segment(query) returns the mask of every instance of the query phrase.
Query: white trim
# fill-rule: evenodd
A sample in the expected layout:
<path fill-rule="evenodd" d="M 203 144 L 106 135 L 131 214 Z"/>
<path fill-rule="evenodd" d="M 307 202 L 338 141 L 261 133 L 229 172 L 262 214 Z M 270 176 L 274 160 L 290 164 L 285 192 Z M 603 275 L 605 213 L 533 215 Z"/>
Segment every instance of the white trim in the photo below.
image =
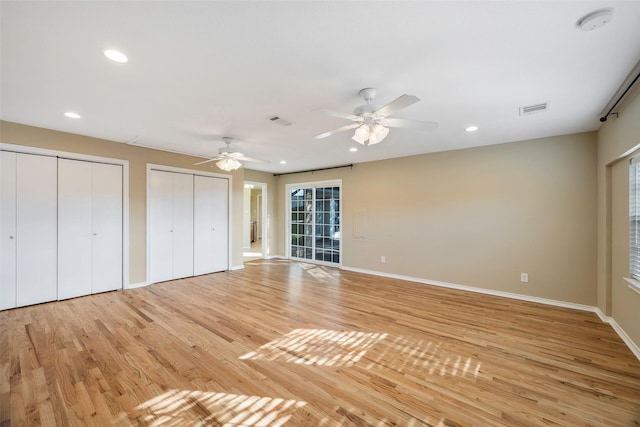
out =
<path fill-rule="evenodd" d="M 640 282 L 632 278 L 623 277 L 624 280 L 628 282 L 628 288 L 633 291 L 639 294 L 640 294 Z"/>
<path fill-rule="evenodd" d="M 197 175 L 220 178 L 231 179 L 232 175 L 228 174 L 224 174 L 215 172 L 209 172 L 196 169 L 192 169 L 176 167 L 156 164 L 147 163 L 147 172 L 151 169 L 160 171 L 182 173 L 186 174 Z"/>
<path fill-rule="evenodd" d="M 592 306 L 549 299 L 501 291 L 487 289 L 464 285 L 425 279 L 414 277 L 394 274 L 362 269 L 347 267 L 342 266 L 342 269 L 346 270 L 379 276 L 414 282 L 441 287 L 484 294 L 515 299 L 573 309 L 595 312 L 596 308 Z"/>
<path fill-rule="evenodd" d="M 343 179 L 333 179 L 330 180 L 285 184 L 285 213 L 286 217 L 285 222 L 285 245 L 286 259 L 301 262 L 305 262 L 332 267 L 342 268 L 343 258 L 344 227 L 343 190 Z M 313 259 L 291 257 L 291 189 L 296 188 L 314 188 L 323 186 L 338 186 L 340 189 L 339 210 L 340 214 L 340 233 L 339 263 L 320 261 Z M 312 223 L 315 229 L 315 214 Z M 314 204 L 314 214 L 315 212 L 315 202 Z M 314 202 L 315 200 L 315 191 L 314 193 Z"/>
<path fill-rule="evenodd" d="M 126 288 L 126 290 L 129 290 L 144 287 L 148 286 L 152 283 L 146 282 L 137 282 L 139 283 L 135 283 L 129 284 Z"/>
<path fill-rule="evenodd" d="M 614 318 L 605 315 L 600 309 L 596 307 L 595 312 L 600 318 L 604 322 L 610 324 L 614 330 L 620 337 L 636 357 L 640 361 L 640 347 L 634 343 L 632 339 L 628 336 L 621 326 L 616 322 Z"/>
<path fill-rule="evenodd" d="M 130 248 L 129 236 L 129 161 L 122 159 L 98 156 L 58 150 L 46 149 L 35 147 L 3 143 L 0 142 L 0 150 L 29 154 L 41 155 L 59 158 L 117 165 L 122 166 L 123 179 L 122 186 L 122 216 L 122 258 L 122 289 L 128 289 L 129 273 L 129 246 Z"/>
<path fill-rule="evenodd" d="M 262 198 L 261 215 L 262 224 L 261 225 L 261 255 L 263 259 L 267 259 L 267 251 L 268 243 L 267 245 L 268 233 L 268 225 L 269 221 L 268 214 L 268 204 L 267 187 L 267 183 L 263 182 L 251 181 L 246 181 L 245 179 L 244 184 L 250 184 L 261 189 Z"/>
<path fill-rule="evenodd" d="M 486 289 L 463 285 L 419 278 L 376 271 L 342 266 L 342 270 L 350 271 L 378 276 L 414 282 L 441 287 L 490 295 L 503 297 L 548 305 L 566 308 L 592 312 L 598 316 L 602 322 L 610 324 L 614 330 L 640 362 L 640 349 L 612 317 L 605 316 L 598 307 L 544 298 L 537 297 L 501 291 Z"/>
<path fill-rule="evenodd" d="M 208 172 L 195 169 L 190 169 L 147 163 L 145 176 L 146 182 L 145 196 L 146 198 L 146 275 L 147 282 L 151 277 L 150 266 L 151 268 L 150 258 L 150 196 L 150 182 L 149 177 L 151 170 L 179 173 L 226 179 L 228 180 L 228 232 L 227 236 L 228 244 L 227 270 L 233 269 L 231 266 L 233 255 L 232 236 L 233 224 L 232 225 L 233 217 L 233 179 L 232 175 L 213 172 Z"/>
<path fill-rule="evenodd" d="M 244 264 L 241 265 L 233 266 L 229 268 L 230 271 L 241 270 L 245 268 L 244 265 Z"/>

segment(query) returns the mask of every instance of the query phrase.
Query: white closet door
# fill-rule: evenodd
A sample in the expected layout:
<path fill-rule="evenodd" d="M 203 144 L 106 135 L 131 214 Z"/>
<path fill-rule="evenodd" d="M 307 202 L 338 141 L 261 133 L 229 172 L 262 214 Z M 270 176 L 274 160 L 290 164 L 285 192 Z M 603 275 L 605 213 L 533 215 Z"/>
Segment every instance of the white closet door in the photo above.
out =
<path fill-rule="evenodd" d="M 199 176 L 195 176 L 194 190 L 194 271 L 196 275 L 226 270 L 228 266 L 228 180 L 219 178 Z"/>
<path fill-rule="evenodd" d="M 17 154 L 17 187 L 16 198 L 17 206 L 16 253 L 17 305 L 22 306 L 55 300 L 57 297 L 57 158 L 23 154 Z"/>
<path fill-rule="evenodd" d="M 59 159 L 58 182 L 58 299 L 67 299 L 92 293 L 92 162 L 63 159 Z"/>
<path fill-rule="evenodd" d="M 149 174 L 149 225 L 150 241 L 149 245 L 150 257 L 150 282 L 159 282 L 173 279 L 173 177 L 173 173 L 161 171 L 151 170 Z"/>
<path fill-rule="evenodd" d="M 189 174 L 173 173 L 173 259 L 174 263 L 173 272 L 173 278 L 179 278 L 193 276 L 194 272 L 193 243 L 194 228 L 193 213 L 193 197 L 194 192 L 193 185 L 194 176 Z"/>
<path fill-rule="evenodd" d="M 122 199 L 123 195 L 122 166 L 98 163 L 92 163 L 92 170 L 92 260 L 91 264 L 92 270 L 92 293 L 104 292 L 122 288 L 123 281 L 122 220 Z"/>
<path fill-rule="evenodd" d="M 229 263 L 228 259 L 229 251 L 229 222 L 228 215 L 229 211 L 228 180 L 224 179 L 216 179 L 214 186 L 215 190 L 213 196 L 215 200 L 215 208 L 213 212 L 213 221 L 214 229 L 213 244 L 214 262 L 213 271 L 220 271 L 227 270 Z"/>
<path fill-rule="evenodd" d="M 16 307 L 16 153 L 1 151 L 0 156 L 0 268 L 0 310 Z"/>

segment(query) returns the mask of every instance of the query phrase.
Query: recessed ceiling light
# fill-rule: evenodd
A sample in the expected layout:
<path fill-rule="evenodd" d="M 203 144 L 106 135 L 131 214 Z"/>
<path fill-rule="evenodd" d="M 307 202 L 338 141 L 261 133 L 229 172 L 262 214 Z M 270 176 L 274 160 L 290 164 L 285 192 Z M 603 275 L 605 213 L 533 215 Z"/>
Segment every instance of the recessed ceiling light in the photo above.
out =
<path fill-rule="evenodd" d="M 355 147 L 352 147 L 348 150 L 352 152 L 356 152 L 359 150 Z"/>
<path fill-rule="evenodd" d="M 108 49 L 104 51 L 104 55 L 108 58 L 116 62 L 122 63 L 126 63 L 128 60 L 127 56 L 123 54 L 123 53 L 116 50 L 110 49 Z"/>
<path fill-rule="evenodd" d="M 75 119 L 79 119 L 81 116 L 78 114 L 74 112 L 66 112 L 63 114 L 67 117 Z"/>
<path fill-rule="evenodd" d="M 474 132 L 478 130 L 478 127 L 476 126 L 470 126 L 465 129 L 466 132 Z"/>
<path fill-rule="evenodd" d="M 281 164 L 285 164 L 288 163 L 284 160 L 281 160 L 280 163 Z"/>

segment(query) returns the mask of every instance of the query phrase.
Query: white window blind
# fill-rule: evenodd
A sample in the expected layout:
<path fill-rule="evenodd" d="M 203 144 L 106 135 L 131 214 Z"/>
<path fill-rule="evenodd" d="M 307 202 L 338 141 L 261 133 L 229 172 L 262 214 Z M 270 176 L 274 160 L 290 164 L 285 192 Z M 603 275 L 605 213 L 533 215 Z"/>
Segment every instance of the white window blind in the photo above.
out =
<path fill-rule="evenodd" d="M 629 174 L 630 179 L 629 184 L 629 246 L 629 260 L 630 274 L 633 279 L 640 280 L 640 156 L 631 158 Z"/>

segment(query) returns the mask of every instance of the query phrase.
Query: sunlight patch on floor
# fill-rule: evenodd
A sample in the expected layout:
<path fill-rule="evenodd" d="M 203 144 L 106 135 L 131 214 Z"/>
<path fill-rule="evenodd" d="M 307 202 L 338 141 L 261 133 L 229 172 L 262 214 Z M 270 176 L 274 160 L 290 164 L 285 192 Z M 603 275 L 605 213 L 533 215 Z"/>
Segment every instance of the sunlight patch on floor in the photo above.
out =
<path fill-rule="evenodd" d="M 248 353 L 239 358 L 243 360 L 256 360 L 279 361 L 298 364 L 328 366 L 350 366 L 358 362 L 366 353 L 371 346 L 384 339 L 388 335 L 380 333 L 370 333 L 351 331 L 341 331 L 317 329 L 296 329 L 282 337 L 260 347 L 257 351 Z"/>
<path fill-rule="evenodd" d="M 426 374 L 431 375 L 478 378 L 482 364 L 472 357 L 453 353 L 442 348 L 442 342 L 438 343 L 431 341 L 411 341 L 399 336 L 393 339 L 388 339 L 376 348 L 376 353 L 372 352 L 367 356 L 368 368 L 374 368 L 391 369 L 403 373 L 408 373 L 420 377 Z"/>
<path fill-rule="evenodd" d="M 233 427 L 238 426 L 282 426 L 290 419 L 295 411 L 304 406 L 306 402 L 286 399 L 212 392 L 181 390 L 170 390 L 137 406 L 135 410 L 143 412 L 136 418 L 150 426 L 218 425 Z"/>

